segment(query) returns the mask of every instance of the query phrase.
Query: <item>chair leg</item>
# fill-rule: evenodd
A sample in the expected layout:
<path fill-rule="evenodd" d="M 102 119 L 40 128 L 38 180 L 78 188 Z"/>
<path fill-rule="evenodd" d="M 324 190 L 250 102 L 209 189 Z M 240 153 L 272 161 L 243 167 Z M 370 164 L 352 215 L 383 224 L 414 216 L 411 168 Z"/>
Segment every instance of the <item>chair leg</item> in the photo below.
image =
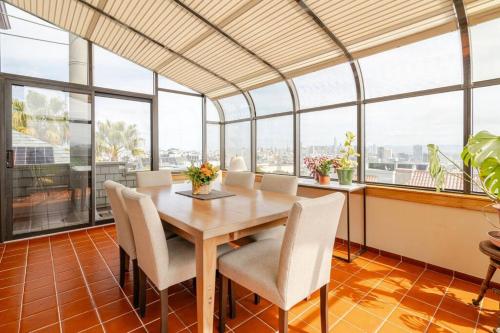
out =
<path fill-rule="evenodd" d="M 124 268 L 125 268 L 125 272 L 129 272 L 130 256 L 127 254 L 126 253 Z"/>
<path fill-rule="evenodd" d="M 133 272 L 133 304 L 134 308 L 137 308 L 139 304 L 139 269 L 137 259 L 133 259 L 135 260 L 132 260 Z"/>
<path fill-rule="evenodd" d="M 126 271 L 125 264 L 127 259 L 127 255 L 125 251 L 120 247 L 119 248 L 119 283 L 121 287 L 124 287 L 125 281 L 125 269 Z"/>
<path fill-rule="evenodd" d="M 160 293 L 161 311 L 161 315 L 160 332 L 163 333 L 167 333 L 168 331 L 168 287 L 167 289 L 161 290 Z"/>
<path fill-rule="evenodd" d="M 321 332 L 323 333 L 327 333 L 328 331 L 329 326 L 328 319 L 328 289 L 329 284 L 328 283 L 320 288 L 320 301 L 321 323 Z"/>
<path fill-rule="evenodd" d="M 486 276 L 482 283 L 478 297 L 476 299 L 472 300 L 472 302 L 475 306 L 479 306 L 480 303 L 484 297 L 485 294 L 488 288 L 489 288 L 490 282 L 497 268 L 493 265 L 490 262 Z"/>
<path fill-rule="evenodd" d="M 260 296 L 258 294 L 254 294 L 254 304 L 257 305 L 260 303 Z"/>
<path fill-rule="evenodd" d="M 287 333 L 288 331 L 288 311 L 282 310 L 280 307 L 279 312 L 279 333 Z"/>
<path fill-rule="evenodd" d="M 224 333 L 225 331 L 226 315 L 226 311 L 228 296 L 228 280 L 225 276 L 221 275 L 220 279 L 219 308 L 219 333 Z"/>
<path fill-rule="evenodd" d="M 232 280 L 229 280 L 228 287 L 229 298 L 230 316 L 231 319 L 235 319 L 236 317 L 236 310 L 235 295 L 234 284 Z"/>
<path fill-rule="evenodd" d="M 146 288 L 147 278 L 144 272 L 139 267 L 139 315 L 144 318 L 146 307 Z"/>

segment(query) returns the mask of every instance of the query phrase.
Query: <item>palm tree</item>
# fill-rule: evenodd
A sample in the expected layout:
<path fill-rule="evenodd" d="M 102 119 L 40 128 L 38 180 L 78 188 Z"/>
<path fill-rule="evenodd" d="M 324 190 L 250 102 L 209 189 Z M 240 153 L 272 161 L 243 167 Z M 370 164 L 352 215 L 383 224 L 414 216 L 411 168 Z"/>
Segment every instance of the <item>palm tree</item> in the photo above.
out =
<path fill-rule="evenodd" d="M 113 122 L 109 120 L 102 122 L 98 122 L 96 134 L 96 145 L 97 161 L 117 161 L 122 157 L 128 155 L 128 154 L 135 157 L 141 156 L 145 153 L 141 147 L 143 140 L 140 136 L 136 125 L 127 125 L 124 121 Z"/>
<path fill-rule="evenodd" d="M 30 130 L 28 128 L 28 120 L 29 116 L 26 114 L 25 109 L 25 103 L 17 99 L 12 100 L 12 128 L 16 131 L 20 132 L 21 133 L 30 134 Z"/>

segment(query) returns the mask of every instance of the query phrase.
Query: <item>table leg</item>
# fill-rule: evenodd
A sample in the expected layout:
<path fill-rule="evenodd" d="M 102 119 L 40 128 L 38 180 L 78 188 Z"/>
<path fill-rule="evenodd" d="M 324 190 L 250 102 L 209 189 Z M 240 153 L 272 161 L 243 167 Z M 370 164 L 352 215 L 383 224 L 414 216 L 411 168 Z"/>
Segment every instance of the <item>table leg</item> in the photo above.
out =
<path fill-rule="evenodd" d="M 477 298 L 472 301 L 472 302 L 475 306 L 479 306 L 480 303 L 484 297 L 484 296 L 486 292 L 489 287 L 490 282 L 496 270 L 496 266 L 491 263 L 490 263 L 485 279 L 484 279 L 480 289 L 480 292 Z"/>
<path fill-rule="evenodd" d="M 197 292 L 196 296 L 197 300 L 197 309 L 198 331 L 200 333 L 209 333 L 213 332 L 213 317 L 214 311 L 215 289 L 216 259 L 217 259 L 216 242 L 212 239 L 207 239 L 203 240 L 197 240 L 195 245 L 196 257 L 196 286 Z"/>

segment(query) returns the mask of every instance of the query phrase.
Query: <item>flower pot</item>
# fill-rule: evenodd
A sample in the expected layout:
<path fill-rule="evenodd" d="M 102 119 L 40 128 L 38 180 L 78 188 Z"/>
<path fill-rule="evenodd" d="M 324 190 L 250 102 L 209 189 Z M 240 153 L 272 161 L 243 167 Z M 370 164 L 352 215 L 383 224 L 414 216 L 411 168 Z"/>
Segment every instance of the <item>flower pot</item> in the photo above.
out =
<path fill-rule="evenodd" d="M 326 185 L 330 184 L 330 176 L 328 175 L 322 176 L 324 175 L 319 175 L 319 184 L 322 185 Z"/>
<path fill-rule="evenodd" d="M 317 183 L 319 183 L 319 176 L 320 178 L 319 173 L 315 172 L 314 175 L 314 181 Z"/>
<path fill-rule="evenodd" d="M 208 194 L 211 192 L 211 188 L 210 184 L 192 184 L 192 192 L 194 195 L 203 194 Z"/>
<path fill-rule="evenodd" d="M 354 169 L 336 169 L 338 176 L 340 186 L 341 185 L 352 185 L 352 183 L 353 173 Z"/>

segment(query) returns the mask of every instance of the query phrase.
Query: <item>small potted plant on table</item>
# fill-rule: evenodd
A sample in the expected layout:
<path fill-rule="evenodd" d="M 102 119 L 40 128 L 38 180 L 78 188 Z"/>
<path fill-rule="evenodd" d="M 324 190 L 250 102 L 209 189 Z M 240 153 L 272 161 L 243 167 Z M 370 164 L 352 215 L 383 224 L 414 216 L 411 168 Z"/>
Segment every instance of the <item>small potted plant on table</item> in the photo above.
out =
<path fill-rule="evenodd" d="M 208 162 L 205 162 L 199 167 L 192 165 L 189 167 L 185 173 L 188 178 L 192 184 L 192 192 L 194 195 L 201 194 L 209 194 L 211 191 L 211 183 L 217 178 L 219 169 Z"/>
<path fill-rule="evenodd" d="M 353 147 L 353 143 L 356 136 L 352 132 L 348 131 L 346 134 L 346 139 L 344 142 L 343 148 L 340 150 L 341 155 L 335 159 L 336 171 L 338 175 L 339 184 L 344 185 L 351 185 L 354 171 L 357 165 L 357 161 L 353 158 L 360 156 Z"/>

